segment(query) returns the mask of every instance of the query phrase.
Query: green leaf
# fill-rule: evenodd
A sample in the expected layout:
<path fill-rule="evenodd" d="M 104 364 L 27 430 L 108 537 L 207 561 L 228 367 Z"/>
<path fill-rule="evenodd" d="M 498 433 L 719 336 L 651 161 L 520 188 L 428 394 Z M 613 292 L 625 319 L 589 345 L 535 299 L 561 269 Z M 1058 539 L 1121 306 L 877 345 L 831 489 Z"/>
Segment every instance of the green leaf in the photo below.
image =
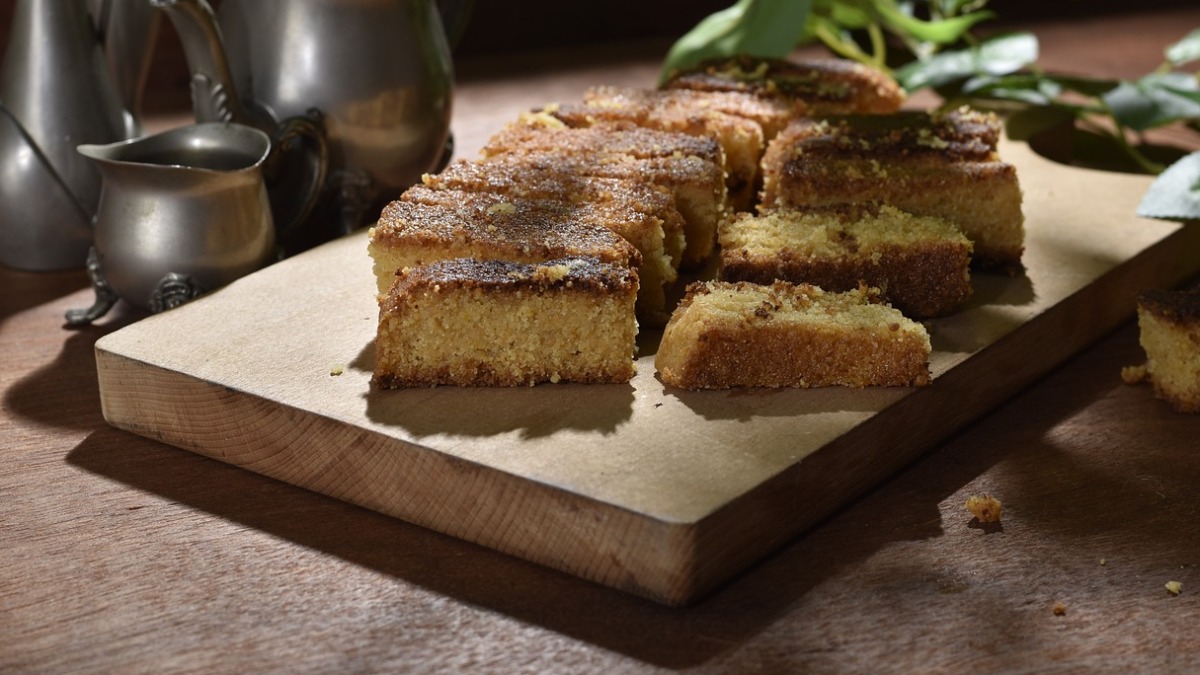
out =
<path fill-rule="evenodd" d="M 665 59 L 660 79 L 665 80 L 673 71 L 692 67 L 707 59 L 745 54 L 764 57 L 783 58 L 794 48 L 805 28 L 813 0 L 739 0 L 736 4 L 706 17 L 672 46 Z"/>
<path fill-rule="evenodd" d="M 1024 102 L 1030 104 L 1044 106 L 1050 105 L 1061 95 L 1062 87 L 1052 79 L 1033 74 L 1016 74 L 1003 76 L 983 75 L 974 76 L 962 85 L 961 93 L 972 97 Z"/>
<path fill-rule="evenodd" d="M 830 20 L 847 29 L 863 29 L 872 23 L 872 17 L 866 10 L 852 3 L 840 2 L 832 2 L 824 13 Z M 814 14 L 818 13 L 818 7 L 814 6 Z"/>
<path fill-rule="evenodd" d="M 1138 207 L 1137 214 L 1141 217 L 1175 220 L 1200 220 L 1200 150 L 1190 154 L 1177 161 L 1165 170 L 1150 186 Z"/>
<path fill-rule="evenodd" d="M 1191 61 L 1200 60 L 1200 27 L 1190 33 L 1180 41 L 1168 46 L 1165 50 L 1165 55 L 1169 63 L 1174 66 L 1180 66 Z"/>
<path fill-rule="evenodd" d="M 1036 37 L 1030 33 L 1013 33 L 992 38 L 978 45 L 966 49 L 941 52 L 926 60 L 912 62 L 898 69 L 895 74 L 899 83 L 909 92 L 928 87 L 937 87 L 978 75 L 1008 75 L 1036 61 L 1038 54 L 1038 45 Z"/>
<path fill-rule="evenodd" d="M 1178 121 L 1200 117 L 1200 86 L 1195 77 L 1183 73 L 1169 72 L 1152 74 L 1132 82 L 1123 82 L 1103 96 L 1103 100 L 1109 107 L 1115 119 L 1124 126 L 1135 131 L 1143 131 Z"/>
<path fill-rule="evenodd" d="M 876 0 L 874 4 L 877 12 L 888 23 L 889 27 L 898 29 L 919 40 L 941 44 L 952 44 L 961 38 L 976 24 L 995 16 L 993 12 L 981 11 L 940 20 L 924 21 L 902 11 L 893 0 Z"/>

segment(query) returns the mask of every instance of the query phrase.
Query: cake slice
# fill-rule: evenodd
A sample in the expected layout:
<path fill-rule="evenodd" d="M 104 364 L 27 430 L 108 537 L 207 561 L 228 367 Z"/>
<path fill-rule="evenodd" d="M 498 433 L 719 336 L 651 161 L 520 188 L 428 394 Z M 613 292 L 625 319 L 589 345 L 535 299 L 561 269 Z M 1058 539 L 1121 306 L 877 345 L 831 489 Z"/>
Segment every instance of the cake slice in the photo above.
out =
<path fill-rule="evenodd" d="M 1145 374 L 1152 384 L 1157 397 L 1164 400 L 1176 411 L 1186 413 L 1200 413 L 1200 288 L 1184 291 L 1146 290 L 1137 297 L 1137 311 L 1141 345 L 1146 354 Z"/>
<path fill-rule="evenodd" d="M 769 144 L 763 159 L 763 187 L 760 209 L 830 207 L 865 202 L 886 203 L 916 215 L 939 217 L 958 225 L 974 246 L 973 263 L 976 267 L 1013 273 L 1020 269 L 1024 243 L 1022 196 L 1015 168 L 997 157 L 999 123 L 993 115 L 960 110 L 942 114 L 908 112 L 891 115 L 843 116 L 795 121 Z"/>
<path fill-rule="evenodd" d="M 667 91 L 609 87 L 590 90 L 582 103 L 561 103 L 548 106 L 539 111 L 562 121 L 570 127 L 581 128 L 597 125 L 625 124 L 716 139 L 721 146 L 725 157 L 726 183 L 730 205 L 734 210 L 748 210 L 756 197 L 758 168 L 765 145 L 763 128 L 758 122 L 750 118 L 733 115 L 703 104 L 706 93 L 681 90 Z"/>
<path fill-rule="evenodd" d="M 457 160 L 439 172 L 422 176 L 423 184 L 433 189 L 487 192 L 508 195 L 514 198 L 546 199 L 567 203 L 593 202 L 611 204 L 645 214 L 661 223 L 663 248 L 670 260 L 671 268 L 678 269 L 685 243 L 683 217 L 677 207 L 674 193 L 666 187 L 647 180 L 640 176 L 596 176 L 576 171 L 573 162 L 556 165 L 527 161 L 522 154 L 499 155 L 487 161 Z"/>
<path fill-rule="evenodd" d="M 471 386 L 518 386 L 548 382 L 627 383 L 637 371 L 633 359 L 637 329 L 633 310 L 638 282 L 636 270 L 591 259 L 569 258 L 532 264 L 468 259 L 445 260 L 408 268 L 399 273 L 381 306 L 375 348 L 374 384 L 382 389 L 444 385 Z"/>
<path fill-rule="evenodd" d="M 619 235 L 607 228 L 589 223 L 579 208 L 542 201 L 503 201 L 484 206 L 477 204 L 435 205 L 396 200 L 385 207 L 377 224 L 368 231 L 368 251 L 373 260 L 378 292 L 383 295 L 390 288 L 397 271 L 433 261 L 457 258 L 538 262 L 563 257 L 592 257 L 608 263 L 634 268 L 641 263 L 639 252 Z"/>
<path fill-rule="evenodd" d="M 842 293 L 827 292 L 815 286 L 778 281 L 770 285 L 719 282 L 693 282 L 665 329 L 654 362 L 662 380 L 666 385 L 690 389 L 711 389 L 737 387 L 914 386 L 929 384 L 928 360 L 931 350 L 930 337 L 922 325 L 904 317 L 897 309 L 872 301 L 870 290 L 860 289 Z"/>
<path fill-rule="evenodd" d="M 511 124 L 492 138 L 482 151 L 482 156 L 487 160 L 503 155 L 519 155 L 525 161 L 544 166 L 568 167 L 580 175 L 639 178 L 668 188 L 675 194 L 677 207 L 685 222 L 685 247 L 680 268 L 700 267 L 713 253 L 718 223 L 726 217 L 727 199 L 723 153 L 715 140 L 682 134 L 634 127 L 597 127 L 574 129 L 546 115 L 526 115 L 522 121 Z"/>
<path fill-rule="evenodd" d="M 513 195 L 482 190 L 434 189 L 424 185 L 416 185 L 402 193 L 401 200 L 435 207 L 462 208 L 485 213 L 513 207 L 565 214 L 566 218 L 583 225 L 602 227 L 614 232 L 638 249 L 640 261 L 636 265 L 640 282 L 636 314 L 649 325 L 662 326 L 670 314 L 666 308 L 666 287 L 677 279 L 677 273 L 664 248 L 664 236 L 661 219 L 616 201 L 570 199 L 568 195 L 553 195 L 533 196 L 528 193 Z"/>
<path fill-rule="evenodd" d="M 669 89 L 749 93 L 764 98 L 782 99 L 802 107 L 802 113 L 812 116 L 840 114 L 885 114 L 897 111 L 905 99 L 904 91 L 894 80 L 878 70 L 844 59 L 804 59 L 790 60 L 741 55 L 730 58 L 716 58 L 672 74 L 662 86 Z"/>
<path fill-rule="evenodd" d="M 848 291 L 863 285 L 880 289 L 881 298 L 911 318 L 924 319 L 947 315 L 957 309 L 971 293 L 969 266 L 972 244 L 955 225 L 939 218 L 916 216 L 886 205 L 857 205 L 841 207 L 803 210 L 785 209 L 769 210 L 759 214 L 743 213 L 720 227 L 720 278 L 727 281 L 748 281 L 765 285 L 777 280 L 816 285 L 827 291 Z"/>

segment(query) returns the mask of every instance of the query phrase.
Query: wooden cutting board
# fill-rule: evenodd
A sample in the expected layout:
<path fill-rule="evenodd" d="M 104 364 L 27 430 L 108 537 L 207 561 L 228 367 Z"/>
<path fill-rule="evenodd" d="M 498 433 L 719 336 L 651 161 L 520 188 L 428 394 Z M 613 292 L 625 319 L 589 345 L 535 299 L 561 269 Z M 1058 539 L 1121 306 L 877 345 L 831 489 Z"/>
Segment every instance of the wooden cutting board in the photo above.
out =
<path fill-rule="evenodd" d="M 931 323 L 933 383 L 927 388 L 687 391 L 668 389 L 654 376 L 653 357 L 658 334 L 643 334 L 636 378 L 624 385 L 546 385 L 530 388 L 379 391 L 370 388 L 376 308 L 365 234 L 352 235 L 263 270 L 183 307 L 146 319 L 103 338 L 95 346 L 104 417 L 117 427 L 673 606 L 689 603 L 728 580 L 1132 316 L 1137 290 L 1178 285 L 1200 271 L 1200 228 L 1134 217 L 1148 178 L 1068 168 L 1042 160 L 1023 145 L 1005 144 L 1001 153 L 1020 169 L 1027 217 L 1026 276 L 974 276 L 974 296 L 963 312 Z"/>

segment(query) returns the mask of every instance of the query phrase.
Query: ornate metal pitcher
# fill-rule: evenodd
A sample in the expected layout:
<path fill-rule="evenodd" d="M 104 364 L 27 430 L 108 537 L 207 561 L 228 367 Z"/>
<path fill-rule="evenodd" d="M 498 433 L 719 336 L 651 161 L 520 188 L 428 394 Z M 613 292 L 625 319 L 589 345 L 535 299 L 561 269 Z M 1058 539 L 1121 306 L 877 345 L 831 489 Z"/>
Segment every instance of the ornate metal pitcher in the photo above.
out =
<path fill-rule="evenodd" d="M 450 49 L 439 8 L 432 0 L 223 0 L 216 17 L 205 0 L 150 0 L 165 11 L 180 34 L 193 76 L 193 98 L 196 117 L 199 121 L 230 120 L 270 130 L 278 120 L 318 110 L 325 126 L 330 159 L 325 201 L 334 205 L 342 231 L 353 229 L 376 217 L 381 206 L 447 158 L 453 77 Z M 464 19 L 470 3 L 459 0 L 441 8 L 455 26 Z"/>
<path fill-rule="evenodd" d="M 95 222 L 95 244 L 87 263 L 97 298 L 92 308 L 67 312 L 68 325 L 87 324 L 105 314 L 120 298 L 151 313 L 168 309 L 256 270 L 276 259 L 276 226 L 271 213 L 267 185 L 272 179 L 263 171 L 276 146 L 262 130 L 234 123 L 206 123 L 186 126 L 142 138 L 105 145 L 82 145 L 77 151 L 98 166 L 103 176 L 103 187 Z M 296 198 L 301 201 L 311 200 L 320 187 L 314 184 Z"/>

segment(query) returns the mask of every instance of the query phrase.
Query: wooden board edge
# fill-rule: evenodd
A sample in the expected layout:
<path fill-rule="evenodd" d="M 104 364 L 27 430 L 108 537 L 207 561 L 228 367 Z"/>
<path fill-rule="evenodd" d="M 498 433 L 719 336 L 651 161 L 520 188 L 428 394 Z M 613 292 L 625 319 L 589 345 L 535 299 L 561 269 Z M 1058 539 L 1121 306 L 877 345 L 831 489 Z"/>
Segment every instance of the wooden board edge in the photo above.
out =
<path fill-rule="evenodd" d="M 103 415 L 111 426 L 486 547 L 587 580 L 666 605 L 680 605 L 693 594 L 694 582 L 686 576 L 696 567 L 692 530 L 696 524 L 668 522 L 449 455 L 440 451 L 349 426 L 292 407 L 109 352 L 98 346 L 96 357 Z M 324 454 L 341 463 L 337 471 L 326 471 L 328 463 L 314 464 L 311 458 Z M 269 419 L 270 431 L 261 429 Z"/>

